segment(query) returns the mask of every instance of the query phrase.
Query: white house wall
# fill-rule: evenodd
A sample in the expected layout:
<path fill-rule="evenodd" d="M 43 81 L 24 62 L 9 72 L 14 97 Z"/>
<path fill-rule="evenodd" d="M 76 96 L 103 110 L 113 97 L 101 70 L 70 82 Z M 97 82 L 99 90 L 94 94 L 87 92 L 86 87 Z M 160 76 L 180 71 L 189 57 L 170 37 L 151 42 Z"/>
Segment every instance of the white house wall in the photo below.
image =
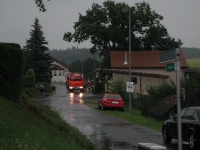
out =
<path fill-rule="evenodd" d="M 134 93 L 146 93 L 146 86 L 149 85 L 158 85 L 161 80 L 163 79 L 159 78 L 151 77 L 140 76 L 142 77 L 133 75 L 130 77 L 137 77 L 137 84 L 134 84 Z M 152 73 L 153 73 L 165 75 L 168 75 L 169 76 L 168 81 L 171 80 L 176 84 L 176 72 L 165 72 L 165 70 L 163 69 L 134 69 L 134 72 Z M 117 80 L 115 79 L 120 78 L 124 79 L 125 82 L 128 82 L 129 80 L 129 75 L 119 74 L 113 73 L 113 80 Z M 180 72 L 180 79 L 182 79 L 184 74 L 182 69 Z"/>
<path fill-rule="evenodd" d="M 52 75 L 51 82 L 65 83 L 66 81 L 65 74 L 66 74 L 70 71 L 64 70 L 52 70 Z M 58 74 L 61 72 L 61 75 Z"/>
<path fill-rule="evenodd" d="M 59 63 L 55 61 L 53 62 L 52 63 L 52 67 L 55 65 L 57 65 L 61 67 L 62 68 L 64 69 L 62 70 L 52 70 L 52 75 L 51 82 L 65 83 L 66 81 L 66 77 L 69 72 L 69 68 L 68 70 L 66 67 Z M 59 72 L 61 72 L 61 75 L 59 75 Z M 56 76 L 55 74 L 56 72 Z"/>
<path fill-rule="evenodd" d="M 136 76 L 132 75 L 131 77 L 136 77 L 137 79 L 137 83 L 134 83 L 134 93 L 144 93 L 145 95 L 146 91 L 146 86 L 149 85 L 158 85 L 159 81 L 161 81 L 161 79 L 159 78 L 148 77 L 144 77 Z M 119 74 L 115 74 L 114 72 L 113 76 L 113 80 L 117 80 L 115 79 L 120 78 L 124 79 L 125 84 L 127 82 L 129 82 L 129 76 L 127 75 Z"/>

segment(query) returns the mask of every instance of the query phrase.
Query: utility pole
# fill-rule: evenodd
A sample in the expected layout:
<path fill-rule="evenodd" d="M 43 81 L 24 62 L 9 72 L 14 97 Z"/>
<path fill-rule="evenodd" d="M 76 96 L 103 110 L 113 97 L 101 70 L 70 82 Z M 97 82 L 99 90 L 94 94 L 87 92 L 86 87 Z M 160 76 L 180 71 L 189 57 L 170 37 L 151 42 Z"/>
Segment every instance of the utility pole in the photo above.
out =
<path fill-rule="evenodd" d="M 177 88 L 176 86 L 177 90 L 177 117 L 178 121 L 177 119 L 178 123 L 177 125 L 178 131 L 178 150 L 182 150 L 182 135 L 181 130 L 182 132 L 181 125 L 181 103 L 180 99 L 181 101 L 180 96 L 180 55 L 179 57 L 180 53 L 178 47 L 176 50 L 176 74 Z"/>
<path fill-rule="evenodd" d="M 125 12 L 129 12 L 129 63 L 128 61 L 129 69 L 129 82 L 131 82 L 131 9 L 127 8 L 123 8 L 122 11 Z M 129 110 L 131 113 L 131 92 L 129 92 Z"/>

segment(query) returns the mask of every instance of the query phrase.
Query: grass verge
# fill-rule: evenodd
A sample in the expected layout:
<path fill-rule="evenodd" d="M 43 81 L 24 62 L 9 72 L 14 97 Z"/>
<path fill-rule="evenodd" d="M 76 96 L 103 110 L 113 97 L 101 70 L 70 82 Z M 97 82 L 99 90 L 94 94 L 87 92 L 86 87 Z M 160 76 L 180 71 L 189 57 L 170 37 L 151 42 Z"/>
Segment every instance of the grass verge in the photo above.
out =
<path fill-rule="evenodd" d="M 150 128 L 154 129 L 158 131 L 161 131 L 162 127 L 162 122 L 154 119 L 150 117 L 147 118 L 142 115 L 137 109 L 132 108 L 132 111 L 130 112 L 128 107 L 125 107 L 125 108 L 124 112 L 123 112 L 119 110 L 104 110 L 103 112 L 125 120 L 135 124 Z M 96 97 L 89 98 L 91 97 L 86 97 L 84 100 L 84 104 L 85 104 L 94 109 L 97 109 L 98 111 L 97 101 L 98 100 L 94 98 Z M 101 111 L 103 110 L 98 110 Z"/>
<path fill-rule="evenodd" d="M 200 63 L 200 58 L 194 58 L 192 59 L 188 59 L 186 60 L 189 66 L 192 67 L 198 67 L 199 69 Z"/>
<path fill-rule="evenodd" d="M 9 149 L 22 150 L 36 149 L 45 150 L 53 150 L 57 149 L 64 150 L 94 150 L 97 148 L 90 141 L 86 136 L 81 133 L 76 129 L 72 127 L 63 120 L 57 112 L 53 111 L 48 107 L 30 98 L 30 95 L 34 96 L 43 95 L 36 92 L 34 88 L 28 90 L 29 96 L 27 93 L 23 93 L 21 101 L 18 103 L 14 103 L 0 96 L 0 146 L 1 144 L 0 150 L 5 150 Z"/>

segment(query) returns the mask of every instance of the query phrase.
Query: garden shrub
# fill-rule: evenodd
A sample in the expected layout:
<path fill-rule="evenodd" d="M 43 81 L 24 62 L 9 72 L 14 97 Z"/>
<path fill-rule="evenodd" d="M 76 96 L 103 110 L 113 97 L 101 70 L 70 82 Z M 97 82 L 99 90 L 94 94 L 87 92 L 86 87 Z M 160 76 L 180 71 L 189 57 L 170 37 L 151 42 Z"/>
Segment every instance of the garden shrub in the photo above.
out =
<path fill-rule="evenodd" d="M 24 54 L 19 44 L 11 43 L 0 43 L 0 86 L 0 96 L 6 97 L 7 98 L 13 101 L 18 101 L 20 98 L 22 92 L 23 82 L 22 76 L 24 71 L 24 62 L 25 64 L 24 58 Z"/>
<path fill-rule="evenodd" d="M 108 93 L 112 93 L 119 94 L 125 102 L 125 104 L 128 104 L 128 95 L 126 91 L 126 85 L 123 79 L 121 78 L 117 78 L 119 79 L 114 80 L 116 81 L 108 82 L 108 87 L 107 91 Z"/>

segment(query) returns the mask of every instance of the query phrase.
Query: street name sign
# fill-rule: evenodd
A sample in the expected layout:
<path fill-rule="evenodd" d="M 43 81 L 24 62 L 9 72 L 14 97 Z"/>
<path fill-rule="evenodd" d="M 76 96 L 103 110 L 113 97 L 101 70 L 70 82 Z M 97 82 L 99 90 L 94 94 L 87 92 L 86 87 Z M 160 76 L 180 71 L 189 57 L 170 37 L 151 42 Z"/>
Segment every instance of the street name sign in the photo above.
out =
<path fill-rule="evenodd" d="M 169 63 L 165 65 L 165 71 L 168 72 L 172 72 L 176 70 L 176 64 L 174 63 Z"/>
<path fill-rule="evenodd" d="M 176 89 L 177 95 L 176 93 L 177 99 L 177 120 L 178 136 L 178 149 L 181 150 L 182 150 L 182 134 L 181 130 L 182 132 L 181 119 L 181 108 L 180 91 L 180 55 L 179 57 L 180 53 L 178 47 L 177 49 L 164 52 L 159 54 L 160 63 L 170 62 L 175 61 L 176 63 Z M 174 71 L 175 69 L 175 65 L 173 64 L 167 64 L 166 66 L 166 70 L 169 71 Z"/>

